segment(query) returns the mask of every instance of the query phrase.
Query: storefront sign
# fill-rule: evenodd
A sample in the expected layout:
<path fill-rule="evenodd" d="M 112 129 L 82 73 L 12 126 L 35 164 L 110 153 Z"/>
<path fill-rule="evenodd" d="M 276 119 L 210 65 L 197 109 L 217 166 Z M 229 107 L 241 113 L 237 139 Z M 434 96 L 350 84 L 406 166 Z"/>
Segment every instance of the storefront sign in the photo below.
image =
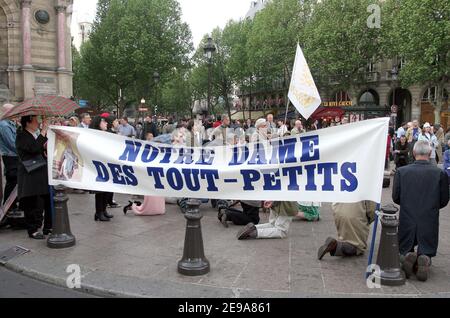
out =
<path fill-rule="evenodd" d="M 342 101 L 338 102 L 324 102 L 323 105 L 325 107 L 346 107 L 353 106 L 353 105 L 352 101 Z"/>

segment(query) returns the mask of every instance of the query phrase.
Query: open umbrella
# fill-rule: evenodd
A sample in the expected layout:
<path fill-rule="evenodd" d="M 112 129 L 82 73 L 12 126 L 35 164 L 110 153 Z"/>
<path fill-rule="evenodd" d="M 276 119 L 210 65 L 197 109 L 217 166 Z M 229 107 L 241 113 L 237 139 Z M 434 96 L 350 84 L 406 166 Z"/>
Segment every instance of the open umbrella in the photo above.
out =
<path fill-rule="evenodd" d="M 63 116 L 68 114 L 81 107 L 73 101 L 69 99 L 59 96 L 51 96 L 45 95 L 43 96 L 38 96 L 32 99 L 27 100 L 8 111 L 4 112 L 0 118 L 0 120 L 13 118 L 32 115 L 52 117 L 53 116 Z"/>

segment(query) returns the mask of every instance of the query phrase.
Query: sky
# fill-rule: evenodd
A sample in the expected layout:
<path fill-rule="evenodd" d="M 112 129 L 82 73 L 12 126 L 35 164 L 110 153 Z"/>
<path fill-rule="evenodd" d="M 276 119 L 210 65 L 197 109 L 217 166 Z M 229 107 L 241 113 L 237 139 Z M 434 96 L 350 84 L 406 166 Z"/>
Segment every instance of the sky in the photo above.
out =
<path fill-rule="evenodd" d="M 197 46 L 205 34 L 211 32 L 216 26 L 224 27 L 230 19 L 238 20 L 244 17 L 247 12 L 250 8 L 251 0 L 178 0 L 181 6 L 183 14 L 182 19 L 189 24 L 193 35 L 194 45 Z M 72 23 L 85 22 L 90 22 L 95 18 L 96 4 L 97 0 L 74 0 L 73 15 Z"/>

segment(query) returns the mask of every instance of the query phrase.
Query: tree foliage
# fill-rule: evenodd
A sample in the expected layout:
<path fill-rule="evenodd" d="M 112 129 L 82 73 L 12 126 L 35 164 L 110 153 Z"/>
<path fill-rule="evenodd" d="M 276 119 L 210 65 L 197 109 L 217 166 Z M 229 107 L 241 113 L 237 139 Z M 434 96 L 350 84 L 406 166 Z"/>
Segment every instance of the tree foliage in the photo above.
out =
<path fill-rule="evenodd" d="M 384 51 L 387 57 L 402 57 L 406 62 L 400 73 L 400 81 L 404 87 L 415 84 L 427 83 L 438 88 L 436 108 L 441 108 L 444 83 L 449 80 L 450 72 L 450 3 L 446 0 L 423 0 L 419 1 L 409 0 L 388 0 L 383 9 L 387 26 L 384 30 Z"/>
<path fill-rule="evenodd" d="M 192 50 L 191 33 L 187 24 L 181 21 L 181 10 L 177 0 L 104 0 L 99 2 L 98 14 L 89 41 L 81 51 L 81 59 L 80 76 L 90 89 L 78 92 L 83 96 L 90 95 L 90 90 L 95 90 L 103 104 L 118 105 L 119 89 L 130 103 L 155 94 L 155 86 L 153 82 L 153 73 L 158 72 L 163 82 L 171 78 L 177 69 L 186 69 L 189 61 L 189 55 Z"/>

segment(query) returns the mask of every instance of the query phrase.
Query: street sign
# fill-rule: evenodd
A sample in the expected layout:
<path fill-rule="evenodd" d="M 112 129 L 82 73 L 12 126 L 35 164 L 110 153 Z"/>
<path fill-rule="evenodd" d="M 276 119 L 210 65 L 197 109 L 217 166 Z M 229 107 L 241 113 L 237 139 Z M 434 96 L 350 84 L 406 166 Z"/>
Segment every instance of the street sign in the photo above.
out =
<path fill-rule="evenodd" d="M 148 108 L 139 108 L 139 112 L 147 112 L 148 110 Z"/>

